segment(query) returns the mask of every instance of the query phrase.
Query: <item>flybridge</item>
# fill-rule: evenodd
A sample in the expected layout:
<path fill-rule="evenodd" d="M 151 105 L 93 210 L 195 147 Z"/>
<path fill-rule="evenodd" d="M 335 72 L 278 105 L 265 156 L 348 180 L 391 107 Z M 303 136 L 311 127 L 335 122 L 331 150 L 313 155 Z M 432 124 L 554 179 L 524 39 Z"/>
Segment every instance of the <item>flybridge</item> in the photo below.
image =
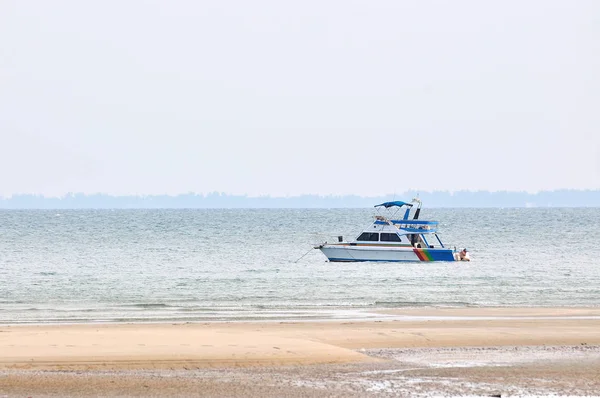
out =
<path fill-rule="evenodd" d="M 417 220 L 420 214 L 421 206 L 421 202 L 417 197 L 412 200 L 413 203 L 410 203 L 402 201 L 396 201 L 386 202 L 373 206 L 377 208 L 383 207 L 387 209 L 391 208 L 396 207 L 400 208 L 406 206 L 407 208 L 404 215 L 403 220 L 408 220 L 410 215 L 411 207 L 412 209 L 414 203 L 418 203 L 418 206 L 414 214 L 413 220 Z"/>
<path fill-rule="evenodd" d="M 377 218 L 373 225 L 392 225 L 400 230 L 400 233 L 433 233 L 437 232 L 437 227 L 439 222 L 435 221 L 415 220 L 388 220 Z"/>

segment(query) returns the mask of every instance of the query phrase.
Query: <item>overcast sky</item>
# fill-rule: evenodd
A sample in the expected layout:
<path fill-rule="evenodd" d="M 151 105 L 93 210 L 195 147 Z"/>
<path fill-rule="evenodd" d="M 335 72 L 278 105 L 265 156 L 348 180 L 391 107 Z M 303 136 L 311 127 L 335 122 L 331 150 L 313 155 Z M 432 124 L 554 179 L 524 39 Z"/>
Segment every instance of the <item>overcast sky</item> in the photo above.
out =
<path fill-rule="evenodd" d="M 50 1 L 0 0 L 0 194 L 37 193 L 53 196 L 74 192 L 124 194 L 170 194 L 218 191 L 249 195 L 346 194 L 375 195 L 409 190 L 540 190 L 564 188 L 600 189 L 600 1 L 417 1 L 281 0 L 183 1 Z"/>

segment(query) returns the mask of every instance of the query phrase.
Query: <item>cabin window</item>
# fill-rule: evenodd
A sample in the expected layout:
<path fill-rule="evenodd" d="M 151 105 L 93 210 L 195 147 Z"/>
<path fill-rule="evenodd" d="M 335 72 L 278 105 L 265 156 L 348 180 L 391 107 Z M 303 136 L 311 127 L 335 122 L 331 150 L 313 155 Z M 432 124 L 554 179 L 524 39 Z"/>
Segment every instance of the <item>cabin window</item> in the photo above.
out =
<path fill-rule="evenodd" d="M 401 239 L 397 234 L 393 233 L 381 233 L 381 241 L 394 242 L 401 242 Z"/>
<path fill-rule="evenodd" d="M 363 232 L 357 239 L 357 241 L 379 241 L 379 233 Z"/>

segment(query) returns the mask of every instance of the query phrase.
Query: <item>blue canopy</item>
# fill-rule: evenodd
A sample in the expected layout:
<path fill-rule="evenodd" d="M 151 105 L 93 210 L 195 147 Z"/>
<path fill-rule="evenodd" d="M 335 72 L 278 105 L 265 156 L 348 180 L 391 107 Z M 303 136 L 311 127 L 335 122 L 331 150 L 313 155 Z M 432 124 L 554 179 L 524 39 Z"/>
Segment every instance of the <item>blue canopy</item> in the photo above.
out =
<path fill-rule="evenodd" d="M 376 207 L 380 207 L 382 206 L 386 208 L 397 206 L 398 207 L 407 206 L 411 207 L 414 205 L 412 204 L 401 201 L 393 201 L 391 202 L 385 202 L 381 204 L 373 206 Z"/>

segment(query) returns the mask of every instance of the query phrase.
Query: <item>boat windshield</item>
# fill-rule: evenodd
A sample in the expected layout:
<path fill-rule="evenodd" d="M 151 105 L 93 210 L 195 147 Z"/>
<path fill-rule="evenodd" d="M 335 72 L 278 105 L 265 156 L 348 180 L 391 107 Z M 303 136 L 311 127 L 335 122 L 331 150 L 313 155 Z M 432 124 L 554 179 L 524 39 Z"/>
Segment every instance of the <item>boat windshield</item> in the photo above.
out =
<path fill-rule="evenodd" d="M 445 248 L 445 247 L 438 235 L 434 233 L 435 234 L 408 234 L 407 236 L 412 245 L 416 248 Z"/>

